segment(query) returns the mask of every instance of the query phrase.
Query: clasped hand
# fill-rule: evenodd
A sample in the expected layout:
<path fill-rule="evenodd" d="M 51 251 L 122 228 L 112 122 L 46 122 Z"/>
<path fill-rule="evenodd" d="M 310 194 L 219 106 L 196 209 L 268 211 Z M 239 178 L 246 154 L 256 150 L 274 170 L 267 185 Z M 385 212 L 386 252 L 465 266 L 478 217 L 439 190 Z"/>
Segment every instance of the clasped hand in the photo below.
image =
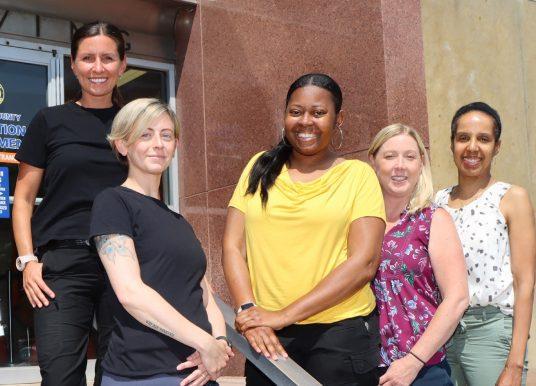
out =
<path fill-rule="evenodd" d="M 282 311 L 267 311 L 260 307 L 256 306 L 238 313 L 235 322 L 236 329 L 244 335 L 250 344 L 257 353 L 262 354 L 267 358 L 276 360 L 281 357 L 286 359 L 288 355 L 281 344 L 274 331 L 285 327 L 284 317 Z"/>
<path fill-rule="evenodd" d="M 286 326 L 283 311 L 268 311 L 258 306 L 255 306 L 240 312 L 236 317 L 235 324 L 238 331 L 243 332 L 251 328 L 263 326 L 265 327 L 269 327 L 274 330 L 279 330 Z"/>
<path fill-rule="evenodd" d="M 202 386 L 211 380 L 215 380 L 220 377 L 230 358 L 234 356 L 232 349 L 228 346 L 226 342 L 222 340 L 216 340 L 216 344 L 211 346 L 211 349 L 202 354 L 200 352 L 196 351 L 188 357 L 186 361 L 181 363 L 177 367 L 178 371 L 184 370 L 188 368 L 198 367 L 193 372 L 180 383 L 180 386 Z"/>

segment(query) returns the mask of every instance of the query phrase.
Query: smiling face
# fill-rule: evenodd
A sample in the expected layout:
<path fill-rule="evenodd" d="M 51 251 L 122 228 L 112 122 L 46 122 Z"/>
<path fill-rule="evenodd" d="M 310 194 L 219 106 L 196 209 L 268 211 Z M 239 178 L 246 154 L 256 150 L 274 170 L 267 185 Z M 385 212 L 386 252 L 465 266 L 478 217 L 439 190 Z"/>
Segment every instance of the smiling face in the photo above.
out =
<path fill-rule="evenodd" d="M 110 103 L 113 89 L 116 85 L 119 78 L 125 70 L 126 66 L 126 61 L 121 59 L 117 49 L 117 46 L 113 39 L 104 35 L 96 35 L 96 36 L 85 38 L 81 40 L 75 58 L 71 58 L 71 67 L 81 86 L 83 97 L 109 98 Z"/>
<path fill-rule="evenodd" d="M 423 166 L 423 162 L 418 145 L 414 138 L 407 134 L 398 134 L 384 142 L 371 160 L 379 180 L 384 196 L 389 196 L 397 198 L 402 198 L 407 197 L 408 203 L 417 185 Z"/>
<path fill-rule="evenodd" d="M 335 107 L 331 93 L 325 89 L 315 86 L 305 86 L 295 90 L 289 100 L 285 113 L 285 136 L 287 140 L 292 146 L 294 151 L 302 155 L 318 155 L 328 152 L 331 139 L 332 133 L 336 125 L 342 124 L 342 115 L 335 112 Z"/>
<path fill-rule="evenodd" d="M 498 152 L 500 145 L 500 141 L 496 141 L 494 135 L 494 122 L 492 117 L 480 111 L 470 111 L 459 118 L 457 124 L 457 129 L 453 140 L 451 144 L 454 160 L 460 175 L 472 177 L 489 176 L 493 158 Z"/>
<path fill-rule="evenodd" d="M 177 140 L 174 134 L 174 128 L 173 123 L 169 116 L 165 113 L 156 119 L 145 129 L 141 133 L 140 137 L 133 143 L 127 146 L 123 140 L 117 140 L 116 145 L 117 149 L 121 154 L 127 158 L 129 167 L 129 174 L 136 173 L 159 175 L 163 173 L 169 165 L 173 157 L 177 144 Z"/>

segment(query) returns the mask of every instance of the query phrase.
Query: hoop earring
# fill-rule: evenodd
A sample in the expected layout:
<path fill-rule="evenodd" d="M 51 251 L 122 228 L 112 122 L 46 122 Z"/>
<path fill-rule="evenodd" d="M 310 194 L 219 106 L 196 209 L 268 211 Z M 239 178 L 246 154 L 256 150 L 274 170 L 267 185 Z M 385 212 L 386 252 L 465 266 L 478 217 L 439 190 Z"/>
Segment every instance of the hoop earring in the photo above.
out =
<path fill-rule="evenodd" d="M 336 126 L 339 132 L 340 140 L 339 145 L 337 146 L 334 145 L 333 141 L 334 135 L 331 139 L 331 144 L 334 150 L 340 150 L 344 142 L 344 137 L 341 125 L 338 125 Z"/>
<path fill-rule="evenodd" d="M 281 140 L 283 141 L 284 145 L 289 147 L 291 146 L 286 139 L 284 127 L 282 127 L 281 130 Z"/>

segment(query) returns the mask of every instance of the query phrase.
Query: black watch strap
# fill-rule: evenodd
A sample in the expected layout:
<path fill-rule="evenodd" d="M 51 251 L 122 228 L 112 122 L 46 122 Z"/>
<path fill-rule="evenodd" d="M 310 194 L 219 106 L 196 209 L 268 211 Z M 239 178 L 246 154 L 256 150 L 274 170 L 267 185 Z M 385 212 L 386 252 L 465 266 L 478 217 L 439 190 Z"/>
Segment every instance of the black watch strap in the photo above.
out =
<path fill-rule="evenodd" d="M 255 307 L 256 305 L 256 304 L 252 302 L 248 302 L 241 305 L 236 311 L 237 314 L 252 307 Z"/>
<path fill-rule="evenodd" d="M 222 335 L 223 336 L 219 336 L 214 339 L 219 340 L 224 340 L 227 344 L 228 346 L 232 348 L 232 344 L 231 343 L 227 337 Z"/>

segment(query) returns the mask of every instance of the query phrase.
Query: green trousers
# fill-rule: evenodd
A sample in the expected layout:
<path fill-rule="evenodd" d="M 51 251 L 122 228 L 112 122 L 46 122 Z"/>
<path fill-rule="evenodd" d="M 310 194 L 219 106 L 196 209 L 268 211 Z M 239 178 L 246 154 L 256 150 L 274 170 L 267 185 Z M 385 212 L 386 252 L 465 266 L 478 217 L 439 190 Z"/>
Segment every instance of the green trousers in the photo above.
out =
<path fill-rule="evenodd" d="M 472 307 L 467 310 L 453 336 L 447 344 L 447 358 L 452 370 L 451 378 L 455 386 L 494 386 L 503 369 L 511 346 L 512 336 L 513 318 L 502 313 L 497 307 L 489 306 L 485 307 Z M 526 385 L 527 367 L 527 361 L 525 361 L 522 385 Z"/>

